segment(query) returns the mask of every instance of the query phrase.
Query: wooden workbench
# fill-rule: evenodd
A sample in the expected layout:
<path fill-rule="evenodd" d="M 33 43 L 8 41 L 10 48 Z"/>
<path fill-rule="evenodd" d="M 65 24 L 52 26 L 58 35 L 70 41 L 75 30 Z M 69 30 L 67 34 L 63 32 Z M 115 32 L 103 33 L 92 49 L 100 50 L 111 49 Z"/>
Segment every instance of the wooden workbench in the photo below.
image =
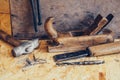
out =
<path fill-rule="evenodd" d="M 35 50 L 32 54 L 26 55 L 16 58 L 12 57 L 11 52 L 11 51 L 13 47 L 4 42 L 0 40 L 0 80 L 120 80 L 120 54 L 111 55 L 107 56 L 99 57 L 95 57 L 79 59 L 76 61 L 85 60 L 91 60 L 100 59 L 105 60 L 105 64 L 98 65 L 80 66 L 62 66 L 60 67 L 56 66 L 53 60 L 53 55 L 58 54 L 60 53 L 48 53 L 46 47 L 46 42 L 44 41 L 39 42 L 41 43 L 38 49 Z M 10 34 L 11 34 L 10 17 L 9 4 L 9 0 L 0 0 L 0 29 L 1 29 Z M 33 54 L 38 58 L 47 60 L 47 63 L 43 64 L 39 64 L 31 66 L 24 67 L 26 63 L 26 60 L 27 58 L 32 59 Z"/>

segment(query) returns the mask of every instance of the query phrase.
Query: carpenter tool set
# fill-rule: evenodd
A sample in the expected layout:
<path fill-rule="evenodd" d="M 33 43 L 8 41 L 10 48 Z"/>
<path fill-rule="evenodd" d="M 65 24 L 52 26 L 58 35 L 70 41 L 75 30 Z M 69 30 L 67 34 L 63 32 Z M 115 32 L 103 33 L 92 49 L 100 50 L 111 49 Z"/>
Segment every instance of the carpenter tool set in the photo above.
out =
<path fill-rule="evenodd" d="M 50 40 L 47 40 L 47 51 L 52 54 L 53 53 L 61 52 L 63 54 L 58 54 L 53 56 L 53 60 L 57 63 L 55 64 L 59 66 L 70 65 L 89 65 L 102 64 L 105 62 L 102 60 L 89 60 L 74 62 L 68 62 L 71 60 L 86 57 L 98 56 L 102 56 L 111 54 L 120 53 L 120 41 L 118 41 L 114 42 L 115 39 L 113 37 L 112 30 L 110 33 L 104 34 L 100 34 L 103 29 L 111 22 L 114 17 L 112 14 L 108 14 L 107 17 L 103 17 L 102 15 L 98 14 L 91 25 L 88 27 L 90 28 L 83 31 L 70 31 L 66 33 L 62 33 L 56 30 L 53 25 L 54 19 L 54 17 L 48 17 L 45 22 L 44 25 L 44 29 L 47 34 L 48 35 Z M 6 42 L 14 47 L 12 51 L 11 52 L 14 57 L 18 57 L 22 55 L 31 53 L 38 47 L 41 42 L 39 41 L 39 37 L 35 38 L 34 38 L 31 40 L 22 42 L 19 40 L 14 39 L 14 37 L 1 30 L 0 31 L 0 39 Z M 41 18 L 40 1 L 38 0 L 29 0 L 31 6 L 33 18 L 34 30 L 36 32 L 38 32 L 38 25 L 41 25 L 42 23 Z M 33 64 L 31 63 L 27 60 L 28 64 Z M 81 33 L 80 34 L 80 35 L 77 34 Z M 35 64 L 37 63 L 32 63 Z M 42 46 L 41 44 L 40 46 Z M 78 36 L 75 36 L 76 35 Z"/>

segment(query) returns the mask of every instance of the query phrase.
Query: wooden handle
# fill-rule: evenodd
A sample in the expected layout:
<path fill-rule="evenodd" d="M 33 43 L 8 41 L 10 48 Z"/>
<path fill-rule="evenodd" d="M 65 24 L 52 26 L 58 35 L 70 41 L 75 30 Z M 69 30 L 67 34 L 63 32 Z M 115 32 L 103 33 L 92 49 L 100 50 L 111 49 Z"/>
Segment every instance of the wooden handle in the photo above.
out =
<path fill-rule="evenodd" d="M 110 55 L 108 54 L 120 53 L 120 41 L 112 43 L 111 43 L 99 45 L 97 46 L 89 47 L 89 49 L 92 55 L 95 56 Z"/>
<path fill-rule="evenodd" d="M 0 30 L 0 39 L 1 39 L 6 42 L 15 47 L 19 46 L 20 44 L 20 42 L 16 40 L 11 36 L 4 32 L 5 31 Z"/>
<path fill-rule="evenodd" d="M 51 39 L 53 40 L 53 44 L 55 45 L 59 45 L 60 44 L 57 39 L 58 38 L 58 34 L 54 27 L 53 26 L 53 22 L 54 18 L 52 17 L 51 17 L 47 18 L 47 20 L 45 22 L 44 27 L 46 32 L 50 38 Z"/>
<path fill-rule="evenodd" d="M 50 17 L 48 18 L 47 19 L 44 26 L 45 30 L 49 37 L 53 39 L 58 37 L 58 33 L 57 32 L 53 26 L 53 19 L 55 18 Z"/>
<path fill-rule="evenodd" d="M 103 28 L 106 23 L 107 25 L 108 20 L 105 18 L 103 18 L 99 23 L 97 28 L 90 33 L 90 35 L 95 35 Z"/>

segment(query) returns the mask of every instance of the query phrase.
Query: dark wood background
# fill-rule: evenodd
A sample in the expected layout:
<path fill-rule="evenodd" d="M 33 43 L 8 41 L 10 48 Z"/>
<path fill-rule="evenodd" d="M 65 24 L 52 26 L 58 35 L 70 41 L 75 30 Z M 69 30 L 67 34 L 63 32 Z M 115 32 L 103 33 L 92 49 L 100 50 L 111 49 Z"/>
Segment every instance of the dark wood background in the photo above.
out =
<path fill-rule="evenodd" d="M 53 16 L 55 19 L 54 25 L 57 31 L 64 32 L 74 30 L 80 30 L 87 29 L 91 24 L 95 17 L 99 14 L 103 15 L 105 17 L 110 13 L 111 13 L 115 16 L 111 23 L 106 27 L 108 28 L 114 32 L 116 35 L 117 33 L 117 37 L 119 37 L 120 30 L 119 25 L 120 27 L 120 0 L 40 0 L 41 8 L 42 21 L 43 25 L 39 26 L 39 33 L 34 33 L 32 18 L 31 9 L 29 0 L 10 0 L 11 14 L 12 27 L 13 31 L 13 36 L 18 39 L 22 39 L 24 38 L 28 39 L 29 38 L 38 37 L 41 39 L 47 38 L 46 32 L 44 30 L 44 23 L 47 17 Z"/>

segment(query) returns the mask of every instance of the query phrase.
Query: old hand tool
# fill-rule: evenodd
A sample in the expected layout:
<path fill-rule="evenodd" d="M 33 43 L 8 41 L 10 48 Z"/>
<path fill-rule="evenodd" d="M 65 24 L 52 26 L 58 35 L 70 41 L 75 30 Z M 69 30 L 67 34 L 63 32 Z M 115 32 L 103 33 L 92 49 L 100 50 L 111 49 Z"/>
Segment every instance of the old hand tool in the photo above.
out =
<path fill-rule="evenodd" d="M 13 56 L 16 57 L 26 54 L 30 53 L 36 48 L 39 46 L 39 39 L 34 39 L 30 41 L 27 41 L 20 44 L 22 45 L 18 45 L 20 46 L 14 48 L 12 51 Z"/>
<path fill-rule="evenodd" d="M 38 0 L 30 0 L 31 5 L 32 9 L 33 17 L 34 28 L 35 32 L 38 32 L 38 25 L 41 25 L 42 24 L 41 17 L 40 3 L 40 1 Z"/>
<path fill-rule="evenodd" d="M 57 39 L 60 44 L 64 44 L 63 45 L 53 46 L 49 45 L 48 47 L 48 51 L 51 52 L 70 52 L 82 50 L 85 50 L 87 47 L 101 44 L 113 42 L 114 40 L 112 35 L 110 34 L 103 34 L 105 35 L 100 35 L 86 36 L 72 37 L 62 37 L 64 38 L 60 37 L 62 38 L 57 38 Z"/>
<path fill-rule="evenodd" d="M 109 25 L 110 21 L 115 17 L 111 14 L 110 13 L 107 17 L 103 17 L 99 14 L 95 19 L 93 23 L 90 27 L 90 29 L 86 30 L 84 34 L 85 35 L 94 35 L 98 34 L 101 30 L 107 26 L 108 23 Z"/>
<path fill-rule="evenodd" d="M 6 42 L 15 47 L 20 45 L 21 43 L 21 42 L 16 40 L 11 36 L 9 35 L 5 32 L 1 30 L 0 31 L 0 39 L 1 39 Z"/>
<path fill-rule="evenodd" d="M 52 42 L 56 45 L 59 45 L 60 44 L 57 39 L 58 38 L 58 34 L 54 27 L 53 26 L 53 22 L 54 18 L 52 17 L 51 17 L 47 18 L 47 19 L 44 26 L 46 32 L 50 38 L 52 40 L 54 41 Z"/>
<path fill-rule="evenodd" d="M 4 32 L 5 31 L 0 30 L 0 39 L 1 39 L 6 42 L 15 47 L 12 51 L 13 56 L 16 57 L 21 56 L 19 55 L 31 53 L 34 49 L 38 47 L 39 43 L 39 39 L 36 39 L 29 41 L 21 43 L 21 42 L 16 40 L 11 36 Z"/>
<path fill-rule="evenodd" d="M 90 47 L 87 47 L 89 48 L 83 51 L 80 51 L 69 53 L 62 54 L 56 55 L 53 57 L 56 62 L 62 61 L 66 60 L 79 58 L 87 56 L 100 56 L 113 54 L 118 53 L 120 53 L 120 41 L 116 42 L 110 43 L 94 46 Z"/>
<path fill-rule="evenodd" d="M 92 46 L 88 48 L 90 52 L 90 54 L 91 52 L 93 56 L 97 56 L 108 55 L 118 53 L 120 53 L 120 41 L 116 41 L 118 42 L 109 43 L 96 46 Z"/>
<path fill-rule="evenodd" d="M 26 59 L 26 63 L 24 67 L 32 66 L 38 64 L 43 64 L 48 62 L 44 59 L 42 59 L 36 58 L 34 54 L 33 55 L 33 59 L 32 60 L 28 58 Z"/>
<path fill-rule="evenodd" d="M 59 66 L 70 65 L 94 65 L 103 64 L 105 62 L 102 60 L 94 60 L 90 61 L 86 61 L 76 62 L 59 62 L 55 64 Z"/>
<path fill-rule="evenodd" d="M 88 54 L 90 53 L 84 50 L 75 52 L 68 53 L 60 54 L 53 56 L 55 62 L 58 62 L 68 60 L 79 58 L 85 57 L 91 54 Z"/>

